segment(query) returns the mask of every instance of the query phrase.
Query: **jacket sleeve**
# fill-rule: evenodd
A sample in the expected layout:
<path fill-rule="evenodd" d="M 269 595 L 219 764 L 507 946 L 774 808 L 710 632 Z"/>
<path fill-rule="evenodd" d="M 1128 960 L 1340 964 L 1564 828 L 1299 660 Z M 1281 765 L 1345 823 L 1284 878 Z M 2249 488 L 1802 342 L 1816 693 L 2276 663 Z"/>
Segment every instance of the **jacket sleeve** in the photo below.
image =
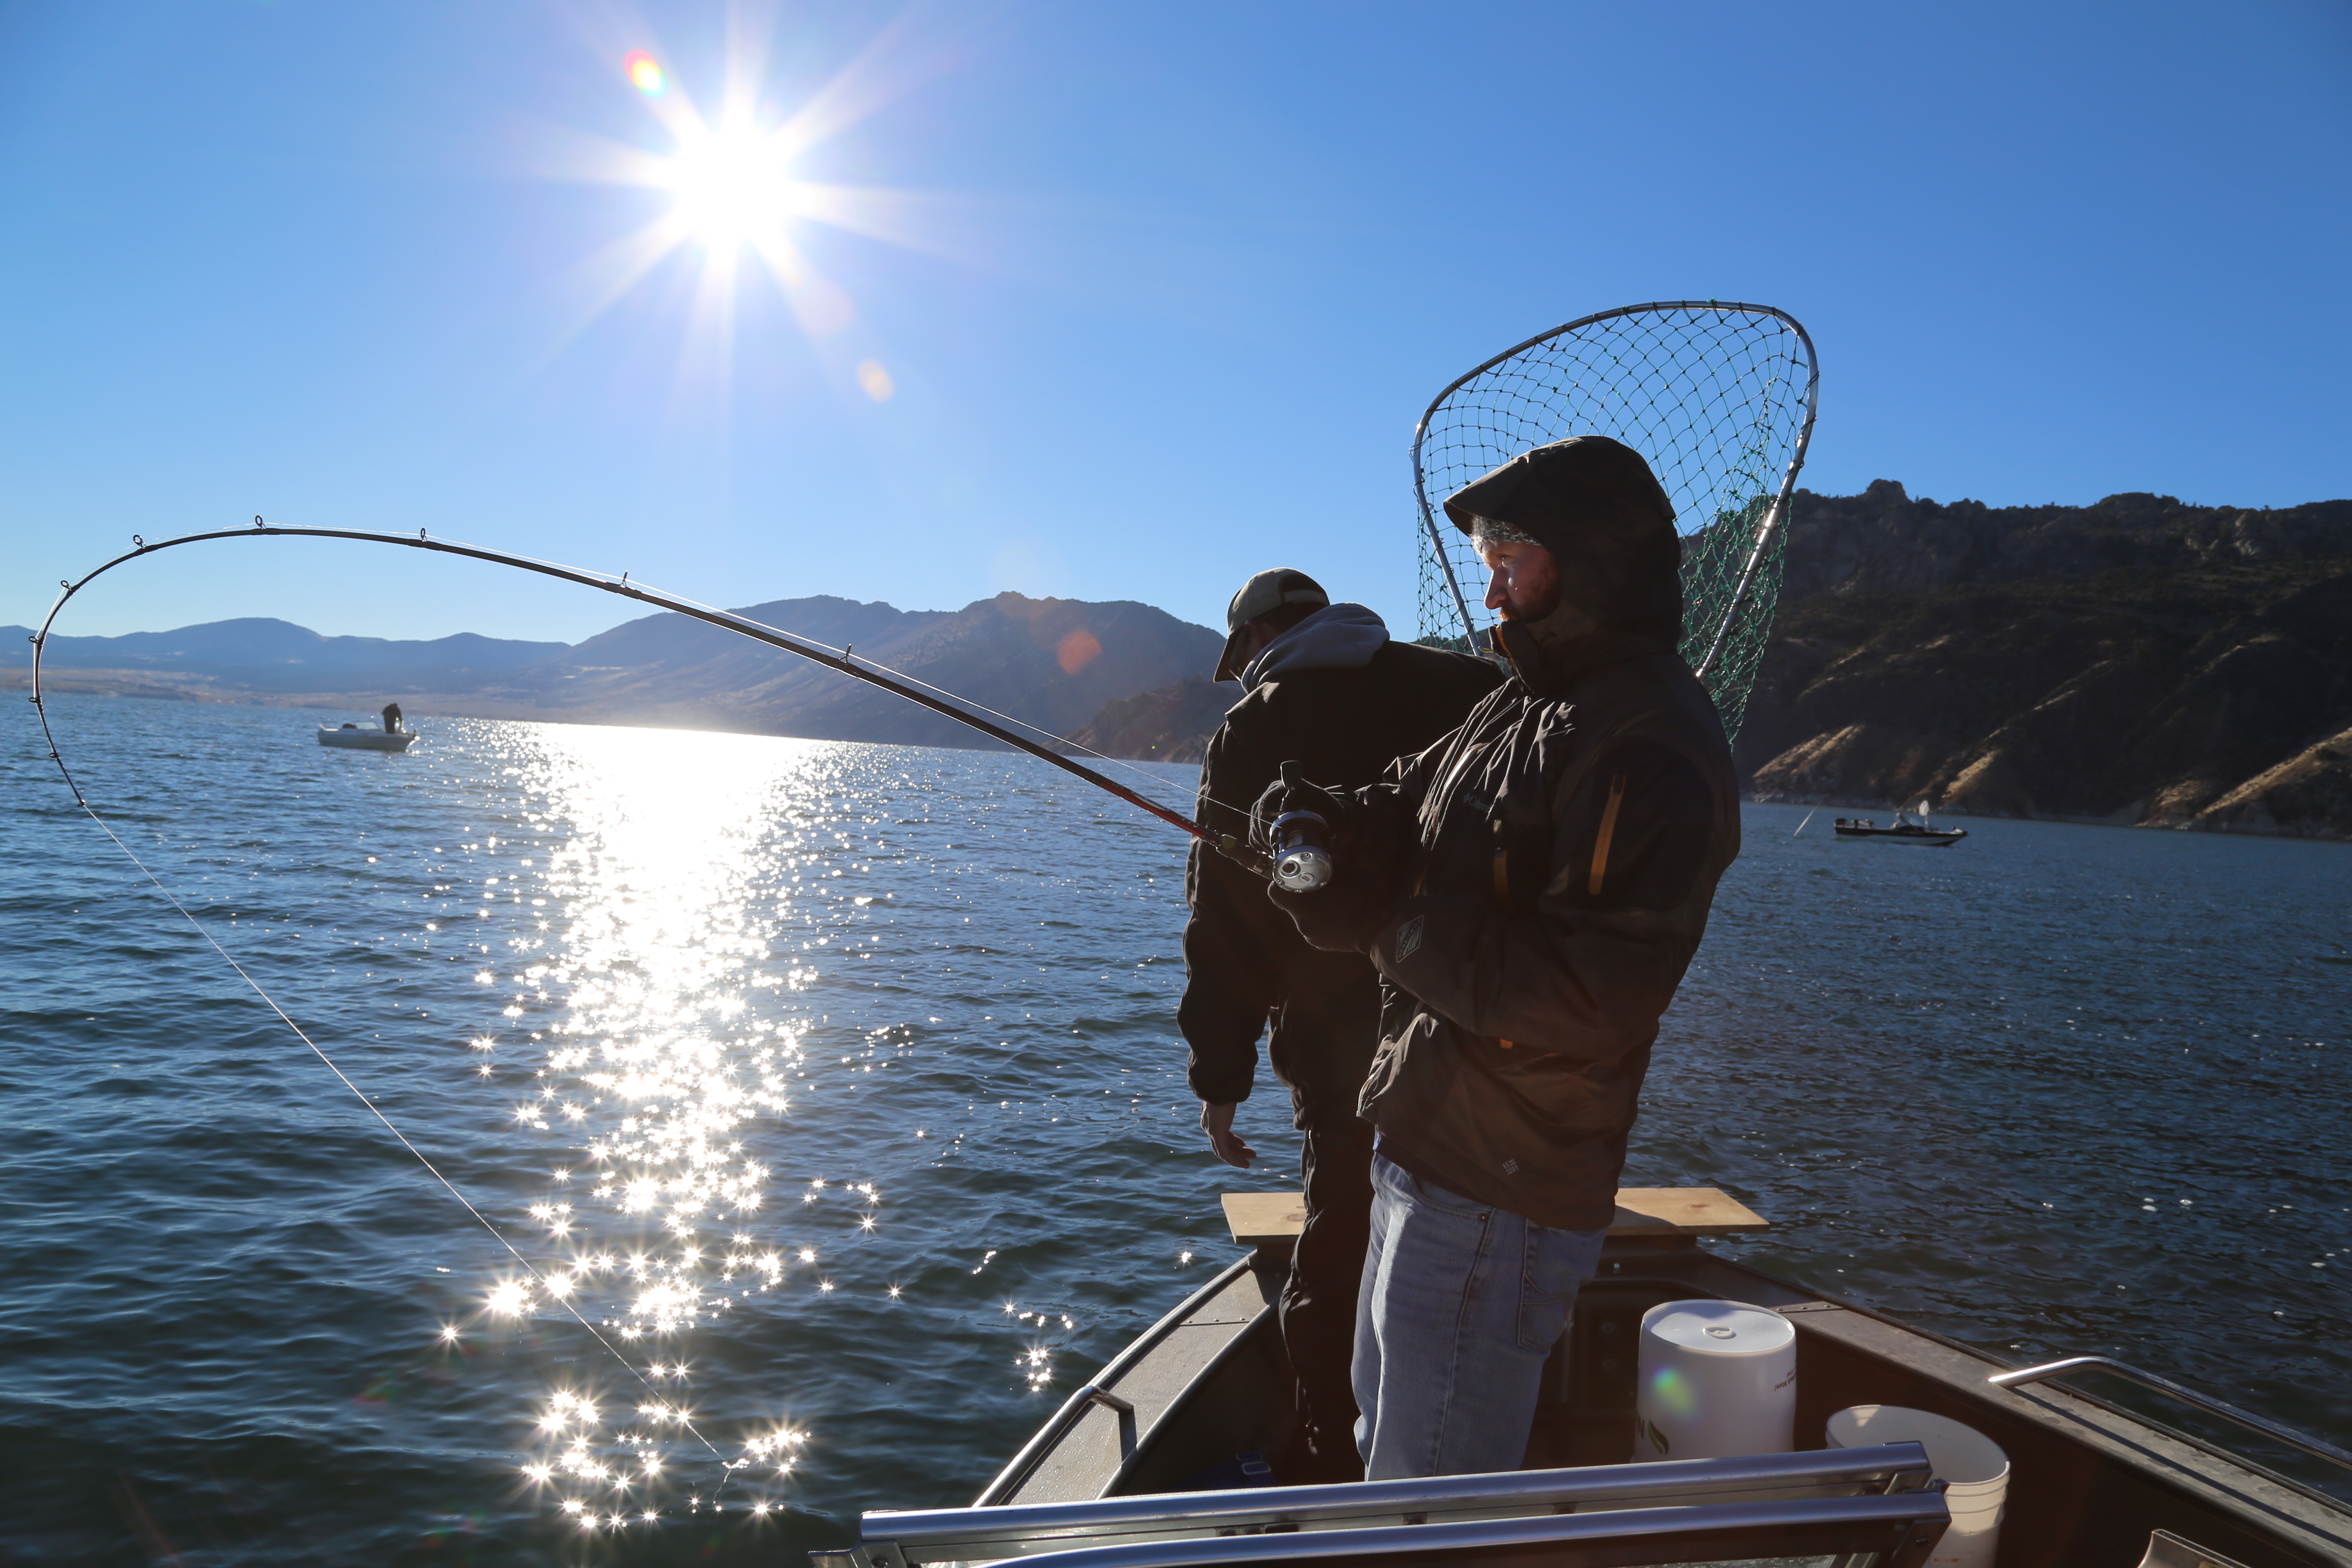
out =
<path fill-rule="evenodd" d="M 1187 1079 L 1194 1094 L 1207 1103 L 1225 1105 L 1249 1097 L 1260 1038 L 1283 997 L 1280 939 L 1290 935 L 1286 916 L 1268 903 L 1257 878 L 1196 839 L 1187 859 L 1186 893 L 1190 914 L 1182 938 L 1188 981 L 1178 1011 L 1179 1026 L 1191 1050 Z M 1236 799 L 1234 791 L 1248 789 L 1247 769 L 1236 765 L 1230 726 L 1213 737 L 1204 763 L 1195 820 L 1213 833 L 1232 833 L 1247 841 L 1249 798 Z"/>
<path fill-rule="evenodd" d="M 1381 973 L 1435 1013 L 1467 1031 L 1517 1049 L 1599 1061 L 1649 1043 L 1704 931 L 1706 900 L 1693 897 L 1719 846 L 1717 795 L 1696 764 L 1655 742 L 1628 739 L 1606 747 L 1564 798 L 1552 802 L 1548 877 L 1536 899 L 1514 908 L 1486 888 L 1444 887 L 1400 900 L 1370 953 Z"/>

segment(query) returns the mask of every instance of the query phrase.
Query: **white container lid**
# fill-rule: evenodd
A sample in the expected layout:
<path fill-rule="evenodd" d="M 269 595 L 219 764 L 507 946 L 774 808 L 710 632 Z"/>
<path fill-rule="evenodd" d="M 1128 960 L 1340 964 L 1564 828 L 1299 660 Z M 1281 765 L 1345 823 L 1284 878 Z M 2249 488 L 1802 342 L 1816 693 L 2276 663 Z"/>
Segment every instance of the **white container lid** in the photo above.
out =
<path fill-rule="evenodd" d="M 1827 1425 L 1827 1439 L 1832 1447 L 1849 1448 L 1914 1440 L 1925 1447 L 1934 1475 L 1954 1488 L 1978 1487 L 2004 1480 L 2010 1467 L 2005 1454 L 1996 1444 L 1971 1427 L 1935 1414 L 1905 1407 L 1869 1405 L 1849 1407 L 1832 1415 Z"/>
<path fill-rule="evenodd" d="M 1779 1313 L 1740 1303 L 1717 1300 L 1692 1300 L 1663 1303 L 1643 1313 L 1643 1332 L 1682 1349 L 1710 1356 L 1727 1357 L 1760 1356 L 1784 1352 L 1794 1342 L 1795 1327 Z"/>

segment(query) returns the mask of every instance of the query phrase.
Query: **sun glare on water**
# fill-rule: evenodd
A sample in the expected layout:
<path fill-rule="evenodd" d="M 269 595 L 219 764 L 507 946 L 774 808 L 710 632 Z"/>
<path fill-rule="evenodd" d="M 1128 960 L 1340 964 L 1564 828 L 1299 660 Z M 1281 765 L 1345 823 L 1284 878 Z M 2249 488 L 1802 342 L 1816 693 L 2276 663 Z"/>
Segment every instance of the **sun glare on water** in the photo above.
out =
<path fill-rule="evenodd" d="M 545 1168 L 547 1179 L 507 1217 L 516 1262 L 481 1281 L 472 1319 L 434 1326 L 453 1359 L 467 1338 L 541 1332 L 580 1344 L 574 1323 L 644 1371 L 615 1372 L 588 1341 L 579 1369 L 559 1374 L 533 1410 L 521 1474 L 545 1503 L 599 1529 L 619 1529 L 609 1510 L 732 1510 L 778 1505 L 803 1455 L 807 1426 L 744 1428 L 741 1388 L 706 1388 L 705 1415 L 688 1399 L 694 1345 L 727 1337 L 779 1345 L 793 1317 L 823 1301 L 869 1310 L 911 1293 L 861 1248 L 889 1229 L 889 1204 L 877 1181 L 850 1171 L 808 1177 L 801 1203 L 775 1205 L 776 1160 L 840 1162 L 845 1152 L 822 1121 L 790 1121 L 793 1087 L 820 1071 L 843 1034 L 808 991 L 885 916 L 835 879 L 876 869 L 844 814 L 847 798 L 874 785 L 873 763 L 843 745 L 718 734 L 550 726 L 501 736 L 489 760 L 507 799 L 508 832 L 464 846 L 466 872 L 513 909 L 512 921 L 477 927 L 479 970 L 464 986 L 479 1011 L 454 1035 L 453 1071 L 493 1071 L 520 1168 Z M 1006 1306 L 1018 1386 L 1037 1394 L 1054 1384 L 1054 1355 L 1075 1323 Z M 856 1072 L 894 1031 L 862 1025 L 844 1067 Z M 839 1239 L 826 1247 L 806 1235 L 814 1225 Z"/>

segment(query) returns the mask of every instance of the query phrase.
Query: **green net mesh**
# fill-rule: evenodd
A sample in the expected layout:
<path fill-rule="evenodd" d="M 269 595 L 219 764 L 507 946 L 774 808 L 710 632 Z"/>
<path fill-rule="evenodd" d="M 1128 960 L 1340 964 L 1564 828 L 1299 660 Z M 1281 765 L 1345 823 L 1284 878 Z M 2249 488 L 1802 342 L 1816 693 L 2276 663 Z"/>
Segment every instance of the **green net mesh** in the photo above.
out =
<path fill-rule="evenodd" d="M 1473 550 L 1437 508 L 1446 495 L 1526 449 L 1578 434 L 1608 435 L 1644 455 L 1673 502 L 1684 542 L 1685 655 L 1705 680 L 1729 732 L 1737 734 L 1777 606 L 1786 510 L 1811 428 L 1817 373 L 1810 340 L 1794 319 L 1769 307 L 1705 300 L 1645 304 L 1580 320 L 1512 350 L 1454 383 L 1429 408 L 1412 447 L 1420 541 L 1419 619 L 1423 641 L 1461 647 L 1484 643 L 1486 573 Z"/>

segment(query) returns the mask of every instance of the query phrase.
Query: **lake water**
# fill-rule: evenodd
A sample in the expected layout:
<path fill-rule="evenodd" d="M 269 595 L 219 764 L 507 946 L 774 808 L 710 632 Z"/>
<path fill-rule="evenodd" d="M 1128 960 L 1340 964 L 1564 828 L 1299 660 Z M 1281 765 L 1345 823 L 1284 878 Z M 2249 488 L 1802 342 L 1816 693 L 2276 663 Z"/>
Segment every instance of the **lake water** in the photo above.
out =
<path fill-rule="evenodd" d="M 963 1503 L 1084 1376 L 1231 1256 L 1217 1193 L 1291 1184 L 1285 1097 L 1260 1092 L 1239 1123 L 1276 1167 L 1245 1176 L 1213 1163 L 1193 1127 L 1176 1035 L 1183 839 L 1116 802 L 1021 756 L 630 730 L 438 720 L 405 757 L 320 749 L 302 712 L 62 698 L 51 715 L 92 804 L 362 1094 L 344 1086 L 71 804 L 22 701 L 0 704 L 0 1444 L 9 1482 L 0 1562 L 762 1563 L 845 1537 L 858 1508 Z M 1838 844 L 1800 808 L 1748 807 L 1747 844 L 1659 1047 L 1628 1183 L 1726 1186 L 1776 1223 L 1720 1249 L 2014 1359 L 2111 1352 L 2339 1441 L 2352 1423 L 2351 1267 L 2352 851 L 2343 846 L 1989 821 L 1952 850 Z M 1161 767 L 1161 798 L 1184 803 L 1192 770 Z"/>

